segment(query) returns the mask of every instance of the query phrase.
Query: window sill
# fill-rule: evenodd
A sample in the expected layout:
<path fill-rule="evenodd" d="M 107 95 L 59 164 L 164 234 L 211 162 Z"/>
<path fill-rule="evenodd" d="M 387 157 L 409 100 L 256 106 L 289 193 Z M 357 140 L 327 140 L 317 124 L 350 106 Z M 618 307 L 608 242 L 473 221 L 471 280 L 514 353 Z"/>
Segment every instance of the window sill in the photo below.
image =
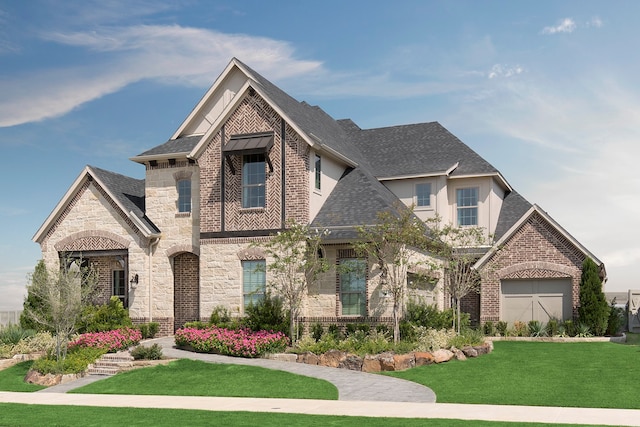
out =
<path fill-rule="evenodd" d="M 240 213 L 246 213 L 261 212 L 265 211 L 265 208 L 263 207 L 254 207 L 252 208 L 242 208 L 240 209 Z"/>
<path fill-rule="evenodd" d="M 191 212 L 179 212 L 175 214 L 176 219 L 177 218 L 186 218 L 191 217 Z"/>

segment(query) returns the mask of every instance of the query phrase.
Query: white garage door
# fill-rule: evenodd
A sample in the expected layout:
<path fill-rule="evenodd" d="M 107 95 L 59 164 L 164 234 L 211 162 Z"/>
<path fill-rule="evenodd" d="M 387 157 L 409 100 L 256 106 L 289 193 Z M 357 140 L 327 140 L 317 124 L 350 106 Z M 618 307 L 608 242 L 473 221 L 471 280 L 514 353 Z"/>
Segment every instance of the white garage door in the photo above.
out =
<path fill-rule="evenodd" d="M 562 320 L 572 317 L 571 279 L 562 279 L 518 280 L 503 280 L 501 284 L 501 319 L 510 323 L 517 321 L 526 322 L 537 320 L 546 324 L 550 318 L 556 318 Z"/>

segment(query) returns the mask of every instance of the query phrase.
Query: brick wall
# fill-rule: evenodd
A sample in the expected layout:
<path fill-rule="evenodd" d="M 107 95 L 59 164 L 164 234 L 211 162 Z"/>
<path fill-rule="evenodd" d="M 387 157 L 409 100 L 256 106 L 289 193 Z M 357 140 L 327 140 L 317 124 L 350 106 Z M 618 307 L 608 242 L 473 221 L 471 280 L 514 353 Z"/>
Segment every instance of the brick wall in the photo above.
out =
<path fill-rule="evenodd" d="M 500 281 L 504 279 L 571 278 L 572 282 L 572 301 L 573 315 L 577 317 L 577 308 L 579 304 L 579 285 L 584 254 L 569 241 L 538 213 L 534 213 L 506 243 L 502 249 L 486 264 L 481 273 L 483 277 L 480 299 L 480 322 L 500 320 Z"/>
<path fill-rule="evenodd" d="M 182 253 L 174 257 L 174 329 L 178 329 L 184 326 L 185 322 L 200 320 L 199 307 L 199 260 L 196 255 L 189 253 Z"/>

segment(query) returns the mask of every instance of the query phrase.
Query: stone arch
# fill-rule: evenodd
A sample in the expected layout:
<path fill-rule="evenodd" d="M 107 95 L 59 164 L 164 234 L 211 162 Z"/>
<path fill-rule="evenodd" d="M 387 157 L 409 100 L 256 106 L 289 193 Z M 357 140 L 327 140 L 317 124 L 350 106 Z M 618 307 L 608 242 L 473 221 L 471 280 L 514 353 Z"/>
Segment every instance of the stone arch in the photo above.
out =
<path fill-rule="evenodd" d="M 250 247 L 239 250 L 237 254 L 238 258 L 242 261 L 246 261 L 261 260 L 266 259 L 265 253 L 263 249 L 258 247 Z"/>
<path fill-rule="evenodd" d="M 193 254 L 199 257 L 200 255 L 200 251 L 199 247 L 197 247 L 191 244 L 176 244 L 167 249 L 165 253 L 168 258 L 176 257 L 175 256 L 185 252 Z"/>
<path fill-rule="evenodd" d="M 64 251 L 68 252 L 75 251 L 116 250 L 128 249 L 132 242 L 124 237 L 108 231 L 102 230 L 88 230 L 72 234 L 58 241 L 53 247 L 58 251 Z"/>

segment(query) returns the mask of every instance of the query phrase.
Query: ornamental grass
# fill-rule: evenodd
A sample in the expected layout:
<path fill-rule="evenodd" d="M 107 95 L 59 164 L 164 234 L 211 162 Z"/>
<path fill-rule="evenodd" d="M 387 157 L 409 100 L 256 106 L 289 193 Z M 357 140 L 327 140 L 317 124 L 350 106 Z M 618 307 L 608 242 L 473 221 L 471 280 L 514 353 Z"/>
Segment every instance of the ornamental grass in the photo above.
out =
<path fill-rule="evenodd" d="M 212 326 L 204 329 L 184 328 L 175 332 L 175 343 L 181 347 L 191 347 L 194 351 L 204 353 L 213 353 L 225 355 L 252 358 L 260 357 L 265 354 L 281 352 L 285 350 L 289 342 L 288 337 L 281 332 L 261 331 L 255 332 L 248 329 L 241 329 L 233 330 Z"/>

